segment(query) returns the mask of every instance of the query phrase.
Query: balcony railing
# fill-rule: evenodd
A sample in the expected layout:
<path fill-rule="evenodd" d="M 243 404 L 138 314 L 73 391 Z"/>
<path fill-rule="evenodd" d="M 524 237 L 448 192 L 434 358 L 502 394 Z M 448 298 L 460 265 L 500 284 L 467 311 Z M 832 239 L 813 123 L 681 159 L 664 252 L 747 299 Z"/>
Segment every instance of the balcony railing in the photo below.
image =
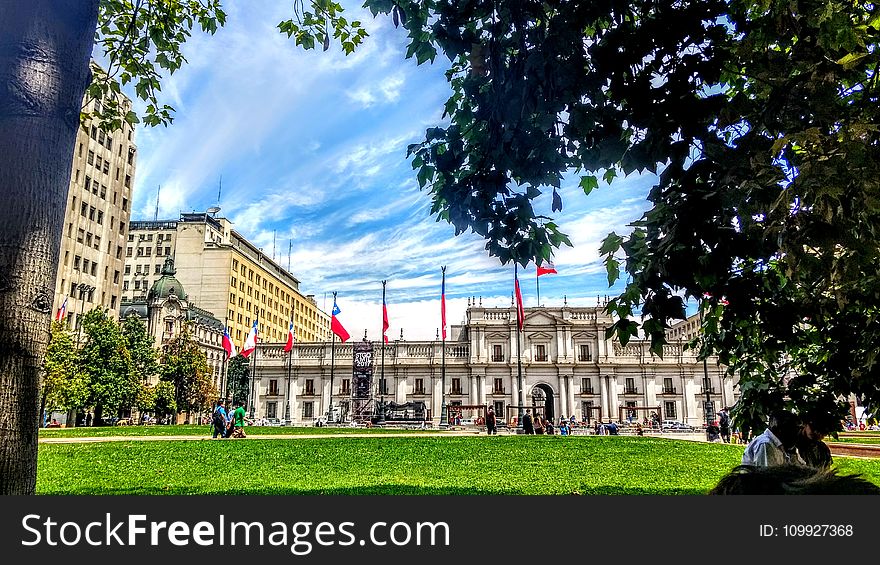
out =
<path fill-rule="evenodd" d="M 591 387 L 587 387 L 589 388 L 582 389 L 580 394 L 585 395 L 591 395 L 595 394 L 594 389 Z"/>
<path fill-rule="evenodd" d="M 661 394 L 677 394 L 676 389 L 675 387 L 664 387 Z"/>
<path fill-rule="evenodd" d="M 506 394 L 506 392 L 504 388 L 502 387 L 500 388 L 493 388 L 492 393 L 492 394 L 501 395 Z"/>
<path fill-rule="evenodd" d="M 638 389 L 634 387 L 632 388 L 625 388 L 624 393 L 625 394 L 638 394 Z"/>

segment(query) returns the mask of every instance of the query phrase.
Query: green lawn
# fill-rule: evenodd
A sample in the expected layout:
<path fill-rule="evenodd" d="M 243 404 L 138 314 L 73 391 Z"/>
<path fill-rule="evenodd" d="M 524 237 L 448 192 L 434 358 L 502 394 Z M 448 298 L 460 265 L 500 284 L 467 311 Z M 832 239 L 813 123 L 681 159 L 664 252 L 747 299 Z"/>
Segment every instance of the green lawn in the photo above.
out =
<path fill-rule="evenodd" d="M 247 441 L 170 441 L 40 445 L 37 489 L 40 494 L 572 494 L 704 494 L 741 459 L 742 446 L 649 438 L 617 437 L 506 436 L 494 437 L 408 437 L 402 438 L 366 436 L 362 438 L 333 438 Z M 842 472 L 860 472 L 880 484 L 880 461 L 838 459 Z"/>
<path fill-rule="evenodd" d="M 63 428 L 40 428 L 39 433 L 40 438 L 69 437 L 116 437 L 139 436 L 199 436 L 210 437 L 212 433 L 212 427 L 205 425 L 150 425 L 146 426 L 130 426 Z M 246 426 L 245 430 L 248 435 L 296 435 L 350 433 L 383 433 L 387 431 L 377 428 L 287 427 Z M 399 433 L 403 432 L 422 433 L 417 430 L 387 430 Z"/>

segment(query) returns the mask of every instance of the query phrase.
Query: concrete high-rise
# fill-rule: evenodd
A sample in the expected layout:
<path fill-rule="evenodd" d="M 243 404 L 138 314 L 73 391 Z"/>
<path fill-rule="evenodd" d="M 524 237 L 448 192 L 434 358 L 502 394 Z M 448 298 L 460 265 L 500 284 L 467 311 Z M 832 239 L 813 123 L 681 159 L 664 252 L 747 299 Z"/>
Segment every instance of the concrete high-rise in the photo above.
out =
<path fill-rule="evenodd" d="M 125 243 L 131 211 L 131 196 L 135 174 L 137 150 L 133 137 L 133 127 L 128 124 L 111 133 L 105 133 L 89 122 L 78 133 L 76 142 L 56 280 L 53 315 L 67 298 L 67 314 L 65 319 L 70 327 L 78 327 L 79 316 L 95 307 L 106 308 L 114 319 L 118 314 L 121 301 Z M 87 101 L 85 111 L 92 113 L 100 109 L 101 101 Z M 123 115 L 131 109 L 130 100 L 122 96 L 120 105 Z"/>
<path fill-rule="evenodd" d="M 186 288 L 191 304 L 208 311 L 221 320 L 225 320 L 236 347 L 241 347 L 255 319 L 259 320 L 260 341 L 286 341 L 289 320 L 293 319 L 297 341 L 305 342 L 324 341 L 330 337 L 330 317 L 318 307 L 313 295 L 303 295 L 299 289 L 299 280 L 233 229 L 231 221 L 206 213 L 182 214 L 179 220 L 135 221 L 130 223 L 123 280 L 123 301 L 130 302 L 144 296 L 161 275 L 164 258 L 169 255 L 174 256 L 177 278 Z"/>

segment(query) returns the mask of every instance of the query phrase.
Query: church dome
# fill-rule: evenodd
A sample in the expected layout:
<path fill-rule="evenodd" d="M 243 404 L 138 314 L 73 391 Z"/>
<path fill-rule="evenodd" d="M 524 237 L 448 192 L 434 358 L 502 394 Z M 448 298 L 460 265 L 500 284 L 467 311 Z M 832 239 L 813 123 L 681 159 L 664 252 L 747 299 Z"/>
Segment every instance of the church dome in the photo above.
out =
<path fill-rule="evenodd" d="M 187 300 L 187 295 L 180 281 L 175 278 L 176 270 L 174 266 L 174 261 L 172 257 L 166 257 L 162 272 L 162 277 L 157 280 L 153 285 L 148 294 L 148 301 L 166 298 L 173 293 L 179 300 Z"/>

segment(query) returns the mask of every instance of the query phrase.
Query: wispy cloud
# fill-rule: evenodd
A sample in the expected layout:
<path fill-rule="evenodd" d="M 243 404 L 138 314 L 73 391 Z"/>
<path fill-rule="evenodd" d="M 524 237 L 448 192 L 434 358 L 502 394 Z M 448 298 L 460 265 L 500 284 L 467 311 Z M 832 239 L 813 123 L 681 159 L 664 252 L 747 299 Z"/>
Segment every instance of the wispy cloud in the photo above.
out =
<path fill-rule="evenodd" d="M 347 57 L 337 50 L 304 52 L 275 29 L 276 22 L 291 16 L 285 3 L 230 3 L 228 25 L 212 37 L 195 35 L 184 51 L 191 62 L 164 82 L 164 94 L 179 109 L 172 127 L 137 131 L 139 154 L 135 185 L 135 219 L 154 217 L 157 185 L 161 185 L 159 217 L 175 217 L 179 211 L 202 210 L 217 203 L 218 184 L 222 175 L 221 213 L 234 222 L 234 228 L 265 250 L 286 266 L 289 262 L 304 294 L 314 294 L 320 306 L 331 292 L 338 291 L 342 320 L 352 334 L 378 339 L 381 326 L 381 280 L 388 280 L 388 305 L 393 339 L 403 328 L 405 340 L 433 339 L 439 326 L 440 266 L 447 265 L 447 309 L 450 322 L 462 321 L 470 297 L 488 306 L 509 307 L 513 270 L 487 254 L 484 241 L 470 232 L 454 238 L 454 228 L 429 216 L 430 195 L 419 190 L 405 149 L 423 138 L 425 128 L 439 124 L 449 89 L 444 77 L 446 61 L 420 66 L 404 58 L 407 36 L 384 18 L 375 19 L 351 1 L 345 7 L 366 25 L 371 35 L 355 54 Z M 633 176 L 602 187 L 586 199 L 572 175 L 561 190 L 566 206 L 557 223 L 569 234 L 575 247 L 560 249 L 555 258 L 559 274 L 540 278 L 542 303 L 595 304 L 597 294 L 609 294 L 597 249 L 602 238 L 610 231 L 624 232 L 646 207 L 645 197 L 652 178 Z M 527 304 L 535 303 L 533 266 L 520 273 Z M 550 214 L 550 194 L 537 201 L 538 208 Z"/>

